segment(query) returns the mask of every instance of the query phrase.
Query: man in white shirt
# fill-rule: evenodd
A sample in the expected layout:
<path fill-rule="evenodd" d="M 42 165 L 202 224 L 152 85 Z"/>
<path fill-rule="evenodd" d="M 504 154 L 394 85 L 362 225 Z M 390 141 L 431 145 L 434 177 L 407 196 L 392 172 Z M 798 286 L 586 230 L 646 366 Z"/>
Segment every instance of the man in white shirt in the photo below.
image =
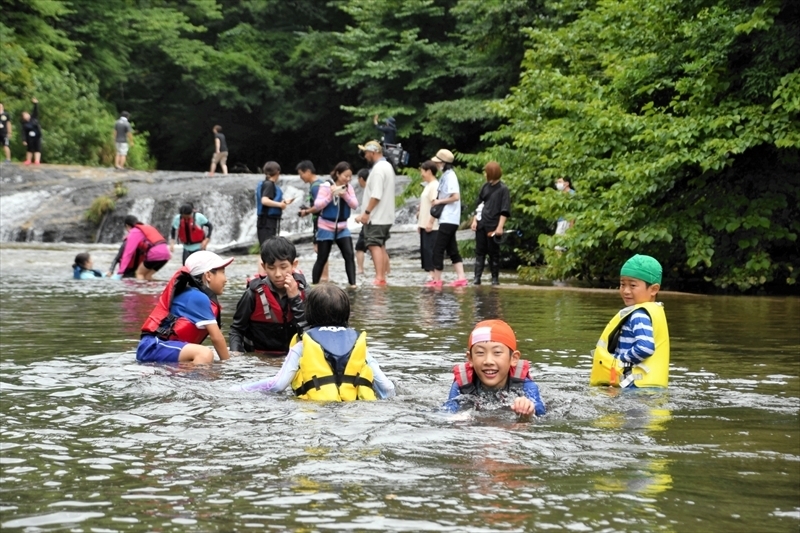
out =
<path fill-rule="evenodd" d="M 389 260 L 385 244 L 390 236 L 390 231 L 395 219 L 395 173 L 392 166 L 383 155 L 382 147 L 377 141 L 372 140 L 363 145 L 358 146 L 371 168 L 362 200 L 361 205 L 364 206 L 362 213 L 356 220 L 364 225 L 364 231 L 365 243 L 371 254 L 376 273 L 373 285 L 386 285 L 386 274 L 389 269 Z"/>

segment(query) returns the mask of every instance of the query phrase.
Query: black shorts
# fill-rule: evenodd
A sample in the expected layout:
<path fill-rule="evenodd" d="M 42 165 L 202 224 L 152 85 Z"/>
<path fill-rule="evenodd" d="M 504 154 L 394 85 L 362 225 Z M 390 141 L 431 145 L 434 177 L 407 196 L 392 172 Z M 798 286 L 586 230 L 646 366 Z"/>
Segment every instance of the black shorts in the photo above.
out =
<path fill-rule="evenodd" d="M 363 226 L 358 236 L 357 241 L 355 245 L 355 250 L 357 251 L 364 252 L 368 251 L 365 243 L 364 235 L 364 231 Z"/>
<path fill-rule="evenodd" d="M 146 269 L 157 271 L 161 269 L 169 261 L 165 260 L 155 261 L 150 261 L 144 260 L 143 264 Z"/>
<path fill-rule="evenodd" d="M 5 146 L 10 146 L 10 140 L 7 136 L 3 136 L 2 139 L 2 145 Z"/>
<path fill-rule="evenodd" d="M 27 142 L 26 151 L 32 153 L 41 152 L 41 137 L 37 137 L 33 139 L 28 138 Z"/>

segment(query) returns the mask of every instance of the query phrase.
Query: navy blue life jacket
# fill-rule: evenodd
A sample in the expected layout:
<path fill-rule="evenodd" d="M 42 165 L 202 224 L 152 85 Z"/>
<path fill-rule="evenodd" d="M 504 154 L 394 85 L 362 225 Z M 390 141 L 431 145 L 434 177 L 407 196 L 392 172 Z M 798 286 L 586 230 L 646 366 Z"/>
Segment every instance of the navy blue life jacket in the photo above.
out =
<path fill-rule="evenodd" d="M 264 206 L 261 201 L 263 187 L 264 183 L 269 180 L 264 180 L 257 185 L 255 192 L 255 199 L 257 212 L 257 216 L 262 216 Z M 267 207 L 266 216 L 270 218 L 281 218 L 283 210 L 276 207 Z M 276 192 L 275 196 L 272 200 L 276 202 L 281 202 L 283 198 L 283 193 L 281 188 L 276 183 L 275 185 Z"/>

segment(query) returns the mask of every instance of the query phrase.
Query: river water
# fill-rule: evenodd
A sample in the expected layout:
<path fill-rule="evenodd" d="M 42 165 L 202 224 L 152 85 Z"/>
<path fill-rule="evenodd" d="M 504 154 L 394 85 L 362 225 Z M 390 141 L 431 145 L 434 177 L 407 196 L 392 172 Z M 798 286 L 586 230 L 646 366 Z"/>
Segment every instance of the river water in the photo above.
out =
<path fill-rule="evenodd" d="M 353 326 L 368 331 L 370 344 L 387 375 L 397 383 L 398 397 L 388 401 L 322 405 L 294 399 L 290 393 L 271 395 L 230 391 L 237 384 L 273 376 L 281 362 L 245 355 L 205 369 L 138 365 L 134 355 L 139 329 L 176 262 L 161 272 L 162 283 L 71 281 L 69 265 L 80 248 L 70 245 L 0 245 L 0 468 L 0 526 L 3 531 L 390 531 L 783 532 L 800 530 L 800 299 L 728 297 L 662 293 L 671 332 L 672 364 L 668 391 L 624 392 L 588 387 L 589 353 L 607 320 L 622 304 L 616 292 L 514 286 L 509 275 L 498 290 L 489 286 L 424 290 L 414 261 L 395 261 L 388 288 L 364 287 L 353 294 Z M 452 384 L 451 366 L 463 360 L 467 335 L 477 320 L 503 317 L 516 329 L 523 357 L 531 360 L 549 412 L 544 418 L 524 422 L 505 409 L 443 415 L 438 409 Z M 239 258 L 230 268 L 222 320 L 228 324 L 246 276 L 256 270 L 254 257 Z M 97 244 L 90 249 L 98 267 L 104 270 L 116 250 Z M 332 276 L 344 279 L 339 259 L 333 259 Z M 304 252 L 300 267 L 310 272 L 312 257 Z"/>

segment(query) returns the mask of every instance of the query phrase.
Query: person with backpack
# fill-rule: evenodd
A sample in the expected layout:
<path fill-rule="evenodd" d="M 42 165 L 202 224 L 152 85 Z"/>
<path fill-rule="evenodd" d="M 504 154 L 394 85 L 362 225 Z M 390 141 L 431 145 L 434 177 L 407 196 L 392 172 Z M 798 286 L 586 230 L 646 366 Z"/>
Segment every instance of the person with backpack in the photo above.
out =
<path fill-rule="evenodd" d="M 151 281 L 154 274 L 164 266 L 171 258 L 171 254 L 165 239 L 155 227 L 142 223 L 133 215 L 127 215 L 124 220 L 124 225 L 127 236 L 123 253 L 119 263 L 118 275 L 122 276 L 125 272 L 135 268 L 135 277 L 142 280 Z"/>
<path fill-rule="evenodd" d="M 257 187 L 255 193 L 257 216 L 257 234 L 260 247 L 268 239 L 278 235 L 280 231 L 280 222 L 283 211 L 294 199 L 284 199 L 282 190 L 277 184 L 282 169 L 276 161 L 268 161 L 263 167 L 265 178 Z"/>
<path fill-rule="evenodd" d="M 182 263 L 185 264 L 188 257 L 195 252 L 206 249 L 212 233 L 213 227 L 211 223 L 206 216 L 194 210 L 193 204 L 189 203 L 185 203 L 180 207 L 179 214 L 174 217 L 171 228 L 169 248 L 172 253 L 177 238 L 183 245 L 183 252 Z"/>

